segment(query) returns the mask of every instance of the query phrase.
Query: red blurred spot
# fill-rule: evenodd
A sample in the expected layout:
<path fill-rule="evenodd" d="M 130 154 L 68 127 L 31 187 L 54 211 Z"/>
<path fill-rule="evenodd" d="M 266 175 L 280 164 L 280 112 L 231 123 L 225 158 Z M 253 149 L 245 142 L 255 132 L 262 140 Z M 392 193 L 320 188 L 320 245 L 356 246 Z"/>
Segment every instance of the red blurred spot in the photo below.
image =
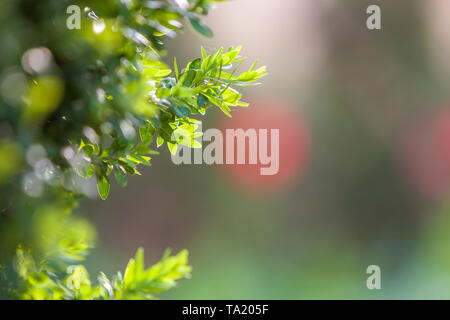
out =
<path fill-rule="evenodd" d="M 271 129 L 279 129 L 279 169 L 277 173 L 273 175 L 261 175 L 260 168 L 269 166 L 260 164 L 258 156 L 258 164 L 248 164 L 248 159 L 249 145 L 247 140 L 246 147 L 246 164 L 235 164 L 219 166 L 225 168 L 225 173 L 232 183 L 242 186 L 248 190 L 255 191 L 270 190 L 277 189 L 288 186 L 300 177 L 305 168 L 310 151 L 310 140 L 306 127 L 302 118 L 289 106 L 285 103 L 278 101 L 258 101 L 253 103 L 247 108 L 243 108 L 232 113 L 233 118 L 224 120 L 221 126 L 224 139 L 224 160 L 226 157 L 226 129 L 242 129 L 246 130 L 252 128 L 259 132 L 259 129 L 267 129 L 268 133 L 267 139 L 269 143 L 268 149 L 270 154 Z M 235 145 L 235 158 L 237 150 Z"/>
<path fill-rule="evenodd" d="M 424 196 L 434 199 L 440 199 L 449 194 L 450 190 L 450 109 L 440 109 L 418 117 L 412 122 L 405 132 L 402 139 L 401 157 L 407 171 L 408 175 L 413 183 Z"/>

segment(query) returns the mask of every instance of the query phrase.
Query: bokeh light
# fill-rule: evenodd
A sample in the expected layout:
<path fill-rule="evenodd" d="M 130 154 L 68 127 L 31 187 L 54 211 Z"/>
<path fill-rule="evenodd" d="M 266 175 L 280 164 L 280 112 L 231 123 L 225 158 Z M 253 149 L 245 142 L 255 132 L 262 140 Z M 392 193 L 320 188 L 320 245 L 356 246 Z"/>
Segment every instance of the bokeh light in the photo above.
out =
<path fill-rule="evenodd" d="M 278 173 L 271 175 L 261 175 L 261 168 L 270 166 L 261 163 L 260 156 L 257 164 L 249 164 L 249 156 L 250 144 L 247 138 L 245 146 L 246 164 L 237 164 L 236 158 L 233 164 L 226 164 L 220 169 L 225 170 L 225 177 L 234 185 L 250 191 L 274 191 L 289 187 L 293 182 L 298 181 L 306 168 L 311 150 L 311 144 L 308 130 L 305 120 L 295 111 L 295 107 L 279 99 L 271 99 L 260 99 L 252 102 L 250 108 L 244 108 L 232 113 L 232 118 L 223 120 L 220 126 L 225 141 L 227 129 L 235 130 L 240 129 L 255 129 L 259 135 L 261 129 L 267 129 L 268 155 L 271 150 L 275 150 L 271 144 L 271 129 L 279 130 L 279 164 Z M 235 159 L 238 151 L 237 143 L 235 143 Z M 262 136 L 258 135 L 258 145 Z M 226 140 L 224 146 L 224 154 L 226 154 L 225 150 Z"/>
<path fill-rule="evenodd" d="M 432 111 L 423 111 L 418 115 L 412 119 L 407 127 L 404 131 L 401 140 L 400 155 L 407 175 L 412 184 L 426 197 L 433 199 L 443 199 L 450 191 L 450 108 L 440 108 Z"/>

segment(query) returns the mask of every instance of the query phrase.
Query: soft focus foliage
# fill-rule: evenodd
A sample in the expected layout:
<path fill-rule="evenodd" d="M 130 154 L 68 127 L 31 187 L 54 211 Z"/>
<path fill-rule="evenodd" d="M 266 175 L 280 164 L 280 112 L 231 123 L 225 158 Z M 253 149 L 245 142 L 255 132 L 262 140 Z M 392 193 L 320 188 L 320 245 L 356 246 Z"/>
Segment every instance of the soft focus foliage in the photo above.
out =
<path fill-rule="evenodd" d="M 66 9 L 72 1 L 57 1 L 5 0 L 0 13 L 0 89 L 0 285 L 0 297 L 35 299 L 146 299 L 175 285 L 175 281 L 190 274 L 186 250 L 174 256 L 165 255 L 160 262 L 149 269 L 144 269 L 142 249 L 138 250 L 135 259 L 131 259 L 123 276 L 119 273 L 111 281 L 102 273 L 98 279 L 98 286 L 92 283 L 85 267 L 79 264 L 95 244 L 96 232 L 88 221 L 71 215 L 78 199 L 86 195 L 93 197 L 88 184 L 94 180 L 101 199 L 109 196 L 111 176 L 122 186 L 126 186 L 128 175 L 139 174 L 138 165 L 150 165 L 151 156 L 158 153 L 149 146 L 166 144 L 171 152 L 175 152 L 178 144 L 197 147 L 195 139 L 199 134 L 194 132 L 200 122 L 193 116 L 204 115 L 208 108 L 216 106 L 229 116 L 232 108 L 247 105 L 236 88 L 255 84 L 265 73 L 265 67 L 257 68 L 254 63 L 248 71 L 237 74 L 237 68 L 244 59 L 239 55 L 240 47 L 223 48 L 209 54 L 202 49 L 201 56 L 182 68 L 174 61 L 173 70 L 161 60 L 165 53 L 162 42 L 167 37 L 173 37 L 182 27 L 181 21 L 185 17 L 199 33 L 209 37 L 213 33 L 199 18 L 212 8 L 214 0 L 190 0 L 182 7 L 173 1 L 143 1 L 137 0 L 79 1 L 75 3 L 82 8 L 81 29 L 68 30 Z"/>
<path fill-rule="evenodd" d="M 189 277 L 191 269 L 187 264 L 187 251 L 182 251 L 173 257 L 168 250 L 159 263 L 147 269 L 144 268 L 144 255 L 142 247 L 137 252 L 135 258 L 130 260 L 124 274 L 120 272 L 111 280 L 102 272 L 98 277 L 99 285 L 92 285 L 87 269 L 82 265 L 69 265 L 65 272 L 60 272 L 56 274 L 54 269 L 45 264 L 38 267 L 29 253 L 19 247 L 17 251 L 16 265 L 18 273 L 23 280 L 22 287 L 18 289 L 19 297 L 25 299 L 99 299 L 105 300 L 114 299 L 154 299 L 154 294 L 170 289 L 175 285 L 175 281 L 181 278 Z"/>

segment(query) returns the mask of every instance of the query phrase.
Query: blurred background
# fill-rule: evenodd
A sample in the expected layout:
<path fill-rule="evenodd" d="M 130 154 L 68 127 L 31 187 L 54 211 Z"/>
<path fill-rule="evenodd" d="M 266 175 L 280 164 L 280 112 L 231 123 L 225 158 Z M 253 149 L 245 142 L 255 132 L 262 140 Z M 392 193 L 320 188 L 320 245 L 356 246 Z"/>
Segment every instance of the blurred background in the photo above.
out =
<path fill-rule="evenodd" d="M 274 176 L 259 176 L 254 166 L 176 165 L 171 162 L 169 151 L 161 147 L 161 155 L 153 158 L 152 168 L 142 168 L 142 176 L 132 176 L 126 189 L 114 184 L 108 202 L 84 199 L 80 210 L 96 223 L 99 233 L 99 244 L 87 262 L 92 274 L 101 270 L 110 274 L 123 268 L 138 246 L 144 246 L 149 263 L 156 262 L 167 246 L 176 251 L 187 247 L 193 269 L 192 280 L 182 280 L 177 288 L 161 298 L 209 299 L 422 298 L 450 298 L 450 106 L 450 2 L 445 0 L 348 0 L 286 0 L 280 1 L 237 0 L 222 4 L 206 19 L 216 35 L 209 41 L 186 28 L 184 35 L 170 41 L 167 49 L 183 65 L 200 54 L 201 45 L 209 52 L 222 46 L 243 45 L 242 55 L 255 58 L 268 67 L 269 74 L 260 86 L 248 89 L 244 94 L 251 107 L 234 113 L 229 120 L 218 110 L 211 110 L 203 123 L 203 128 L 280 128 L 280 172 Z M 366 9 L 371 3 L 381 6 L 381 30 L 368 30 Z M 381 290 L 368 290 L 366 268 L 373 263 L 381 268 Z M 173 62 L 173 56 L 167 56 L 166 62 Z"/>

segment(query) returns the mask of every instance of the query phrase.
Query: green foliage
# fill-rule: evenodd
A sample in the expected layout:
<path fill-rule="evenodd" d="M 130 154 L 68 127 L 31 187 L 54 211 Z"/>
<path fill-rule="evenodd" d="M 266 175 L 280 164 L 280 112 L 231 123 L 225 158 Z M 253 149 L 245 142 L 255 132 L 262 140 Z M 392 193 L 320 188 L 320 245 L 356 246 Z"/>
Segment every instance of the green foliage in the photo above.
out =
<path fill-rule="evenodd" d="M 109 137 L 98 138 L 97 133 L 93 134 L 95 142 L 86 142 L 82 139 L 78 149 L 84 152 L 83 161 L 79 163 L 78 173 L 86 179 L 95 174 L 99 193 L 102 199 L 107 199 L 110 183 L 107 176 L 114 170 L 114 176 L 121 186 L 126 186 L 127 174 L 140 174 L 136 167 L 141 164 L 149 166 L 151 155 L 158 153 L 149 148 L 156 134 L 159 147 L 165 141 L 171 153 L 175 153 L 178 144 L 185 145 L 189 147 L 201 147 L 195 139 L 200 133 L 195 132 L 198 126 L 199 121 L 191 117 L 197 115 L 204 115 L 207 109 L 213 106 L 219 107 L 228 117 L 232 107 L 247 107 L 247 103 L 241 101 L 241 93 L 233 88 L 255 85 L 259 79 L 265 75 L 265 67 L 261 67 L 255 70 L 255 64 L 246 72 L 235 75 L 240 63 L 246 59 L 239 56 L 240 47 L 235 48 L 231 47 L 225 52 L 221 49 L 208 56 L 202 48 L 202 57 L 195 59 L 179 72 L 175 60 L 173 72 L 161 62 L 155 63 L 146 51 L 136 57 L 135 61 L 131 63 L 127 71 L 140 77 L 143 83 L 147 83 L 145 109 L 141 106 L 116 126 L 112 122 L 103 126 L 103 134 Z M 230 74 L 225 71 L 232 68 L 234 64 L 238 64 Z M 144 110 L 151 110 L 152 116 L 146 116 Z M 119 97 L 111 95 L 109 100 L 113 101 Z M 108 146 L 103 141 L 110 141 L 114 142 Z M 139 133 L 139 137 L 135 132 L 135 127 Z M 132 133 L 127 137 L 127 131 Z"/>
<path fill-rule="evenodd" d="M 94 286 L 85 267 L 80 264 L 95 244 L 95 230 L 88 221 L 72 215 L 78 199 L 85 195 L 85 180 L 95 179 L 100 197 L 107 200 L 112 179 L 125 188 L 128 175 L 139 174 L 138 165 L 151 166 L 151 157 L 159 153 L 153 149 L 165 144 L 173 154 L 179 144 L 195 148 L 199 146 L 195 138 L 202 134 L 195 131 L 200 121 L 194 117 L 203 116 L 210 107 L 217 107 L 229 116 L 233 108 L 249 106 L 241 98 L 240 88 L 256 84 L 265 74 L 265 67 L 256 68 L 254 63 L 248 71 L 238 74 L 237 70 L 243 60 L 239 47 L 218 50 L 208 55 L 202 47 L 201 56 L 179 69 L 175 59 L 173 70 L 164 62 L 163 40 L 182 29 L 182 20 L 186 19 L 200 34 L 211 36 L 212 32 L 199 18 L 207 13 L 217 0 L 188 0 L 188 7 L 181 7 L 171 0 L 157 1 L 81 0 L 76 3 L 83 9 L 80 31 L 66 28 L 66 8 L 73 3 L 65 0 L 57 1 L 41 0 L 38 7 L 33 0 L 6 0 L 0 14 L 0 64 L 2 89 L 0 99 L 0 127 L 8 127 L 6 135 L 0 135 L 0 273 L 0 297 L 35 299 L 146 299 L 173 286 L 175 281 L 190 274 L 185 250 L 175 256 L 165 255 L 161 261 L 149 269 L 144 269 L 142 249 L 131 259 L 123 276 L 119 273 L 111 281 L 102 273 Z M 36 61 L 31 59 L 32 55 L 42 57 Z"/>
<path fill-rule="evenodd" d="M 186 250 L 182 251 L 176 255 L 170 257 L 170 251 L 166 251 L 160 262 L 147 269 L 144 268 L 144 253 L 142 248 L 138 249 L 135 258 L 130 260 L 123 275 L 119 271 L 111 280 L 102 272 L 98 277 L 98 285 L 93 284 L 86 269 L 83 265 L 69 265 L 64 272 L 55 273 L 54 269 L 46 264 L 37 266 L 30 254 L 19 247 L 17 251 L 16 262 L 17 272 L 23 280 L 22 285 L 17 291 L 19 298 L 39 300 L 55 299 L 74 300 L 105 300 L 128 299 L 136 300 L 147 299 L 155 299 L 154 295 L 172 288 L 176 284 L 176 280 L 190 276 L 191 267 L 187 265 L 188 254 Z"/>

